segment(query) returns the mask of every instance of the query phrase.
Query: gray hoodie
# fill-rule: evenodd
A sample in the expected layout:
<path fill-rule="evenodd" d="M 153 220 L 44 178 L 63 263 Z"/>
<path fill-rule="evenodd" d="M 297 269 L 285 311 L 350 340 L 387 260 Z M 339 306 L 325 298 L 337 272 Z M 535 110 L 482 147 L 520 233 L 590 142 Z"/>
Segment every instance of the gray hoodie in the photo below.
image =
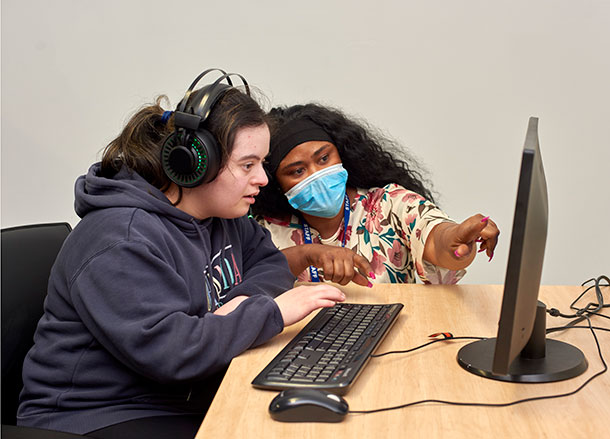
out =
<path fill-rule="evenodd" d="M 126 166 L 112 178 L 101 177 L 99 163 L 92 166 L 87 175 L 78 177 L 75 188 L 75 210 L 82 219 L 66 240 L 51 272 L 44 314 L 37 328 L 34 346 L 27 355 L 23 370 L 24 385 L 18 415 L 18 424 L 79 433 L 85 433 L 126 420 L 168 414 L 204 413 L 227 366 L 233 357 L 281 332 L 284 323 L 273 297 L 293 287 L 294 278 L 283 255 L 273 244 L 268 233 L 253 220 L 244 217 L 230 220 L 214 218 L 199 221 L 171 205 L 167 197 Z M 227 316 L 214 315 L 213 310 L 237 295 L 251 296 Z"/>

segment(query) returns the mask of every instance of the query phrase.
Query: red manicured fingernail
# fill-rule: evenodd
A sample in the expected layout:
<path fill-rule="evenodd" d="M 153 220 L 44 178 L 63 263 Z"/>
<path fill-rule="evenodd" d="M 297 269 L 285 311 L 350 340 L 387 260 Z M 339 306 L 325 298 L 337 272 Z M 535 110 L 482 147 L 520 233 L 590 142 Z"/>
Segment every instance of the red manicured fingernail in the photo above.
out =
<path fill-rule="evenodd" d="M 488 262 L 492 262 L 491 261 L 494 255 L 493 252 L 490 257 Z"/>
<path fill-rule="evenodd" d="M 373 285 L 369 280 L 367 287 L 372 288 L 373 286 Z"/>
<path fill-rule="evenodd" d="M 458 258 L 459 258 L 462 256 L 458 253 L 457 248 L 454 252 L 455 256 Z"/>
<path fill-rule="evenodd" d="M 482 222 L 486 222 L 489 218 L 489 216 L 488 216 L 484 218 L 480 221 Z"/>
<path fill-rule="evenodd" d="M 375 273 L 373 272 L 371 272 L 368 274 L 370 278 L 375 279 L 376 279 Z"/>
<path fill-rule="evenodd" d="M 477 251 L 479 252 L 477 253 L 480 253 L 484 251 L 485 251 L 485 249 L 481 249 Z"/>
<path fill-rule="evenodd" d="M 483 239 L 482 238 L 478 238 L 476 241 L 476 242 L 480 242 L 478 243 L 483 242 Z"/>

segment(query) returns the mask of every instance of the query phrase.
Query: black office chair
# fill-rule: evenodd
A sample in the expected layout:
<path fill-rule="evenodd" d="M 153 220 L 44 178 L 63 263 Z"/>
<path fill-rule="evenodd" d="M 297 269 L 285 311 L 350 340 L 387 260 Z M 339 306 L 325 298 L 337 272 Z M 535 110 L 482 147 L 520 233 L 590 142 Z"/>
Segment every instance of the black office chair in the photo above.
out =
<path fill-rule="evenodd" d="M 71 230 L 69 223 L 48 223 L 22 226 L 2 229 L 1 234 L 1 355 L 2 380 L 1 387 L 1 417 L 3 438 L 19 438 L 23 437 L 53 439 L 83 438 L 83 436 L 49 430 L 15 426 L 19 396 L 22 386 L 22 367 L 25 356 L 33 344 L 33 335 L 43 312 L 43 303 L 46 296 L 48 280 L 51 268 L 62 245 Z"/>

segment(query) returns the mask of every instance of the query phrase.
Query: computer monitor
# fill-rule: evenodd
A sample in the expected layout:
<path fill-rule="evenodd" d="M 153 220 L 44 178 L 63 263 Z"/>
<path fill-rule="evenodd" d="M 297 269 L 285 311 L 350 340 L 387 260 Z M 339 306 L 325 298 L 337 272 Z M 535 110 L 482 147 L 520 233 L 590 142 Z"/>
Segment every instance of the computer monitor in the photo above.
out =
<path fill-rule="evenodd" d="M 469 372 L 492 379 L 515 382 L 549 382 L 567 379 L 579 375 L 587 369 L 587 362 L 582 351 L 572 345 L 556 340 L 546 338 L 546 307 L 538 298 L 546 242 L 548 221 L 548 193 L 538 137 L 538 118 L 530 117 L 522 157 L 507 268 L 497 337 L 474 342 L 462 347 L 458 353 L 458 363 Z"/>

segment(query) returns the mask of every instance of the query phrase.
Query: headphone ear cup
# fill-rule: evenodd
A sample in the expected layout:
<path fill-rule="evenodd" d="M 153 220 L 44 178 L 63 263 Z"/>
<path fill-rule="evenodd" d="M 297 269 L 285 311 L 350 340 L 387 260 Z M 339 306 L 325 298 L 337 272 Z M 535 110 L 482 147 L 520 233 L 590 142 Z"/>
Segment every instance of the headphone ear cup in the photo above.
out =
<path fill-rule="evenodd" d="M 205 153 L 206 171 L 200 183 L 209 183 L 219 174 L 222 157 L 221 148 L 213 134 L 206 130 L 200 129 L 195 132 L 194 136 L 203 147 Z"/>
<path fill-rule="evenodd" d="M 204 130 L 198 130 L 192 135 L 172 133 L 165 139 L 161 151 L 161 161 L 163 170 L 169 179 L 179 186 L 184 187 L 194 187 L 213 180 L 217 174 L 220 166 L 220 160 L 217 143 L 211 133 Z"/>

